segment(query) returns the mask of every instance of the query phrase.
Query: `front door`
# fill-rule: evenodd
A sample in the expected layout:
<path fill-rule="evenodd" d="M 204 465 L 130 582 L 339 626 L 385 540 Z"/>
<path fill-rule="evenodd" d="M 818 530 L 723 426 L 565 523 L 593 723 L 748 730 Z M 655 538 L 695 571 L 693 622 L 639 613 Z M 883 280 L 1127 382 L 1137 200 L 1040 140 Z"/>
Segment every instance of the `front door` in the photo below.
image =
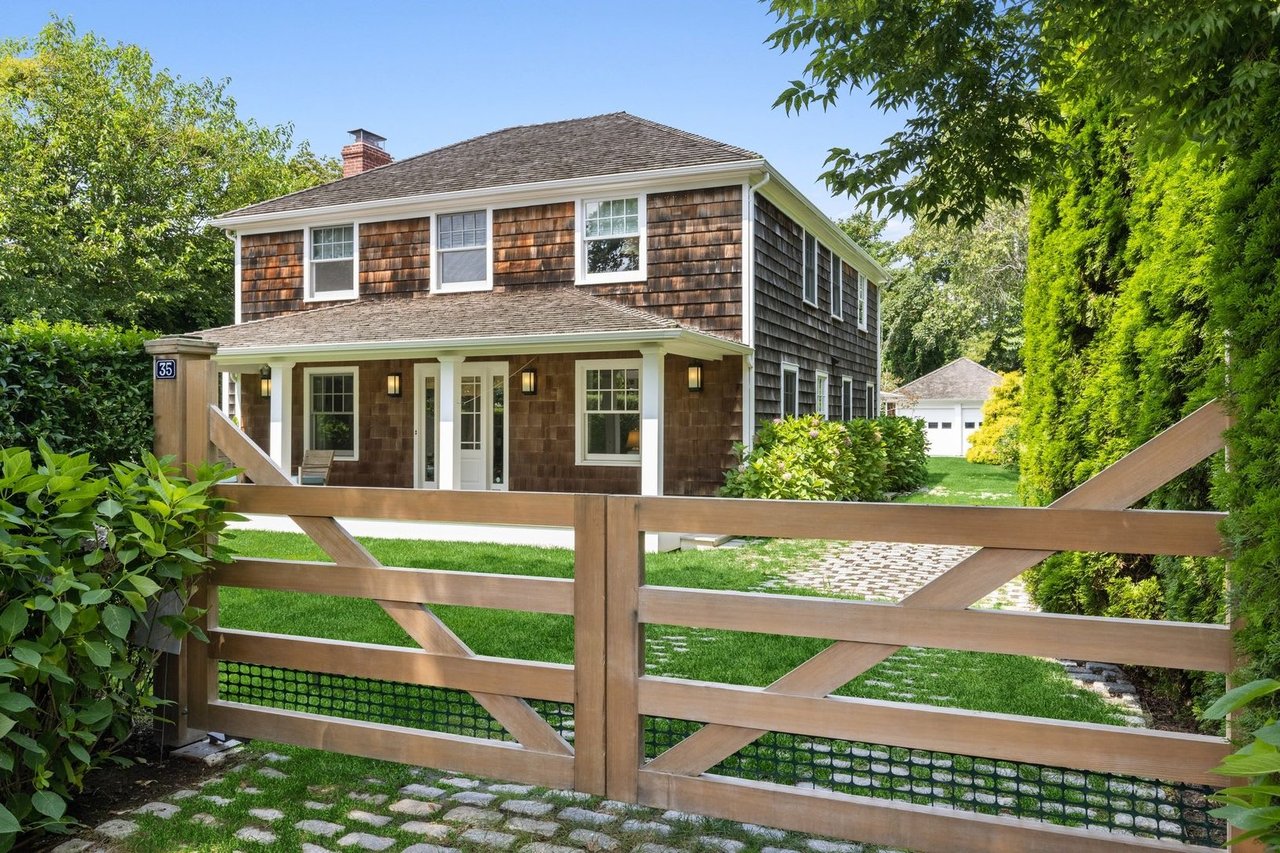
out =
<path fill-rule="evenodd" d="M 507 363 L 503 362 L 465 363 L 458 365 L 455 392 L 455 455 L 460 488 L 466 490 L 503 490 L 507 489 L 506 404 Z M 416 486 L 430 488 L 438 487 L 436 472 L 438 455 L 444 450 L 438 446 L 440 395 L 438 365 L 420 364 L 415 367 L 415 392 L 417 396 L 415 419 L 417 472 Z"/>

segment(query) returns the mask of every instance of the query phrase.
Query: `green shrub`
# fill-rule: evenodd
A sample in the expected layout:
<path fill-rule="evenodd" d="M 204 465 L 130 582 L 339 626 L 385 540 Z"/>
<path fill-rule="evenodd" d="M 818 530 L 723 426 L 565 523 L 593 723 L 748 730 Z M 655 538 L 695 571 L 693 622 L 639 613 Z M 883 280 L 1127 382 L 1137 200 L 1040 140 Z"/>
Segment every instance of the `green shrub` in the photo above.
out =
<path fill-rule="evenodd" d="M 966 457 L 968 462 L 999 465 L 1017 469 L 1020 456 L 1020 424 L 1022 413 L 1022 376 L 1018 371 L 1003 374 L 1003 379 L 983 405 L 981 426 L 971 435 Z"/>
<path fill-rule="evenodd" d="M 1233 845 L 1256 839 L 1266 851 L 1280 850 L 1280 724 L 1273 715 L 1254 729 L 1250 742 L 1228 757 L 1212 771 L 1226 777 L 1245 778 L 1246 784 L 1221 789 L 1210 799 L 1223 805 L 1209 813 L 1226 821 L 1242 833 L 1229 841 Z M 1225 720 L 1229 714 L 1280 692 L 1280 681 L 1273 679 L 1258 679 L 1228 691 L 1203 713 L 1204 718 L 1211 720 Z"/>
<path fill-rule="evenodd" d="M 875 420 L 885 448 L 886 462 L 884 492 L 895 493 L 915 491 L 926 483 L 928 471 L 927 441 L 923 421 L 906 417 L 883 416 Z"/>
<path fill-rule="evenodd" d="M 886 463 L 885 449 L 876 421 L 863 419 L 846 422 L 828 421 L 818 415 L 804 415 L 767 422 L 758 433 L 755 444 L 748 454 L 740 444 L 737 449 L 740 465 L 727 472 L 722 494 L 735 497 L 837 501 L 846 500 L 879 500 L 884 490 Z"/>
<path fill-rule="evenodd" d="M 58 455 L 41 441 L 37 460 L 26 449 L 0 449 L 0 702 L 0 851 L 12 848 L 18 831 L 66 829 L 66 803 L 82 785 L 85 772 L 117 750 L 129 735 L 135 714 L 157 706 L 146 687 L 156 656 L 129 643 L 136 631 L 146 631 L 148 606 L 164 593 L 177 594 L 184 606 L 178 614 L 158 619 L 176 637 L 206 637 L 191 624 L 202 613 L 188 606 L 192 584 L 210 561 L 227 561 L 229 553 L 211 541 L 230 517 L 207 489 L 228 472 L 218 467 L 201 467 L 194 482 L 183 480 L 148 454 L 142 464 L 116 463 L 109 476 L 98 477 L 88 455 Z"/>
<path fill-rule="evenodd" d="M 92 327 L 66 322 L 21 321 L 0 327 L 0 447 L 23 447 L 34 451 L 40 437 L 61 453 L 89 453 L 100 465 L 139 457 L 152 446 L 151 360 L 144 353 L 143 344 L 150 334 L 107 327 Z"/>

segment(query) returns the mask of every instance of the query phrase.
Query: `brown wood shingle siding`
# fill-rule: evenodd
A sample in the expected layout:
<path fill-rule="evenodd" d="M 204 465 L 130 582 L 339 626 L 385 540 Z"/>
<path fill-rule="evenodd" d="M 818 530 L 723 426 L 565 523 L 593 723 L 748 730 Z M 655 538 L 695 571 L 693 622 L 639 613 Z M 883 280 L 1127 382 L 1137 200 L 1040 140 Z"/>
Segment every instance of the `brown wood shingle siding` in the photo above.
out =
<path fill-rule="evenodd" d="M 574 202 L 551 204 L 493 210 L 494 289 L 499 290 L 533 286 L 564 286 L 573 284 L 575 259 Z"/>
<path fill-rule="evenodd" d="M 296 230 L 282 233 L 246 235 L 241 238 L 241 316 L 243 321 L 262 319 L 280 314 L 303 310 L 303 231 Z"/>
<path fill-rule="evenodd" d="M 421 292 L 430 291 L 430 240 L 429 221 L 426 217 L 409 219 L 364 223 L 359 226 L 360 295 L 376 295 Z"/>
<path fill-rule="evenodd" d="M 818 306 L 806 305 L 802 299 L 804 229 L 762 196 L 755 197 L 755 408 L 757 422 L 778 417 L 781 409 L 781 364 L 783 360 L 799 365 L 800 412 L 813 412 L 815 401 L 815 373 L 820 370 L 829 374 L 829 415 L 839 415 L 841 402 L 841 377 L 853 378 L 854 414 L 864 412 L 865 382 L 877 382 L 876 287 L 868 282 L 868 320 L 866 332 L 858 329 L 856 270 L 843 261 L 843 321 L 831 317 L 832 277 L 831 252 L 818 250 Z"/>

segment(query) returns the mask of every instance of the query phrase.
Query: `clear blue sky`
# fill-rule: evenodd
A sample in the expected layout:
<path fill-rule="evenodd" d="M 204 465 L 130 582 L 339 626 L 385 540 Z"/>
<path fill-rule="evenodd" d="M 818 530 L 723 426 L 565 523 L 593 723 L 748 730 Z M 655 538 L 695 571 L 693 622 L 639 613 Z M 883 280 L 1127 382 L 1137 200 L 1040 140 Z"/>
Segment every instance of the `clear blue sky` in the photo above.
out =
<path fill-rule="evenodd" d="M 241 114 L 265 124 L 294 123 L 298 140 L 307 139 L 318 152 L 336 155 L 351 128 L 361 126 L 387 137 L 388 151 L 403 157 L 500 128 L 622 110 L 760 152 L 833 218 L 848 214 L 853 200 L 832 197 L 818 180 L 828 148 L 838 145 L 864 151 L 875 149 L 899 122 L 874 110 L 860 92 L 847 95 L 833 111 L 788 116 L 770 106 L 789 80 L 800 77 L 806 57 L 769 50 L 763 42 L 776 24 L 764 5 L 748 0 L 634 0 L 616 4 L 570 0 L 479 0 L 450 3 L 400 0 L 283 2 L 234 0 L 126 2 L 119 0 L 6 0 L 0 19 L 0 36 L 34 35 L 54 14 L 72 18 L 81 32 L 92 31 L 111 42 L 135 43 L 149 50 L 157 64 L 186 79 L 229 78 Z"/>

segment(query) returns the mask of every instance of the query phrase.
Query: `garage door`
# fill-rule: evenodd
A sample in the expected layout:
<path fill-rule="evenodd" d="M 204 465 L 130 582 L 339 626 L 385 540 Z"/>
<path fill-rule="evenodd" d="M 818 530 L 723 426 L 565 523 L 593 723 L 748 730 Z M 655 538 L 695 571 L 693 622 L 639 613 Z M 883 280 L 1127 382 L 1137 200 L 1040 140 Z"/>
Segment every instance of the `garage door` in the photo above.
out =
<path fill-rule="evenodd" d="M 913 416 L 924 421 L 926 436 L 929 442 L 929 455 L 934 456 L 956 456 L 963 455 L 961 440 L 961 424 L 956 421 L 956 410 L 949 409 L 916 409 Z"/>
<path fill-rule="evenodd" d="M 970 408 L 966 407 L 962 411 L 961 434 L 962 432 L 962 446 L 966 453 L 970 446 L 969 438 L 977 429 L 981 425 L 982 419 L 982 412 L 981 408 Z"/>

